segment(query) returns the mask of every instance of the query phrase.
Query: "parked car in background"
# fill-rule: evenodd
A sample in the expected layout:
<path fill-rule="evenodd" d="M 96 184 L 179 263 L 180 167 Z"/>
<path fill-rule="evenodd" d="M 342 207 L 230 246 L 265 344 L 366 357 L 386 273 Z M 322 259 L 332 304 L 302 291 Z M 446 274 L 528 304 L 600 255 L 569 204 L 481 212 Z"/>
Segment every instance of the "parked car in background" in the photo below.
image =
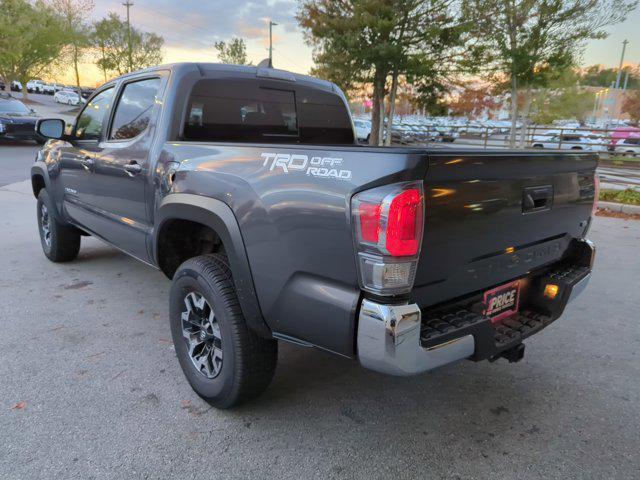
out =
<path fill-rule="evenodd" d="M 451 143 L 455 141 L 460 135 L 456 128 L 449 127 L 445 126 L 436 126 L 435 130 L 437 134 L 437 139 L 442 142 L 446 142 Z"/>
<path fill-rule="evenodd" d="M 22 84 L 18 81 L 12 81 L 10 85 L 10 90 L 16 92 L 21 92 L 23 87 L 22 88 Z"/>
<path fill-rule="evenodd" d="M 95 90 L 94 88 L 81 87 L 81 97 L 85 99 L 87 99 L 92 95 Z"/>
<path fill-rule="evenodd" d="M 27 91 L 29 93 L 44 93 L 44 87 L 45 83 L 41 80 L 37 79 L 33 79 L 29 81 L 28 81 L 26 85 Z"/>
<path fill-rule="evenodd" d="M 44 143 L 44 138 L 37 134 L 35 128 L 36 123 L 39 117 L 34 110 L 27 107 L 19 100 L 13 97 L 9 94 L 0 94 L 0 139 L 17 140 L 33 140 L 40 144 Z"/>
<path fill-rule="evenodd" d="M 53 94 L 64 89 L 65 87 L 65 86 L 61 84 L 60 84 L 55 83 L 51 84 L 53 90 Z"/>
<path fill-rule="evenodd" d="M 405 124 L 393 124 L 391 130 L 391 144 L 396 145 L 408 145 L 416 142 L 416 134 L 411 127 Z"/>
<path fill-rule="evenodd" d="M 640 155 L 640 135 L 633 137 L 629 137 L 623 140 L 617 144 L 614 150 L 615 153 L 621 155 L 626 156 L 630 156 L 634 157 Z"/>
<path fill-rule="evenodd" d="M 564 133 L 568 134 L 575 133 L 570 131 L 565 131 L 553 129 L 554 130 L 547 130 L 542 133 L 535 133 L 532 138 L 532 143 L 542 143 L 546 142 L 552 138 L 560 135 Z M 533 132 L 538 132 L 537 128 Z"/>
<path fill-rule="evenodd" d="M 49 83 L 44 83 L 43 86 L 43 90 L 42 92 L 43 94 L 52 95 L 56 92 L 55 91 L 53 84 Z"/>
<path fill-rule="evenodd" d="M 55 93 L 53 98 L 56 103 L 66 104 L 71 105 L 79 105 L 81 102 L 81 98 L 75 91 L 62 90 Z"/>
<path fill-rule="evenodd" d="M 640 136 L 640 128 L 628 126 L 621 127 L 615 128 L 611 135 L 611 140 L 609 144 L 609 150 L 614 151 L 618 143 L 630 137 L 636 136 Z"/>
<path fill-rule="evenodd" d="M 541 141 L 533 141 L 532 148 L 558 149 L 563 150 L 574 150 L 595 151 L 605 151 L 607 147 L 598 140 L 592 139 L 583 134 L 577 133 L 569 133 L 571 134 L 554 135 Z"/>
<path fill-rule="evenodd" d="M 0 80 L 0 91 L 4 91 L 6 87 L 6 85 L 4 81 Z"/>
<path fill-rule="evenodd" d="M 362 142 L 368 142 L 370 137 L 371 129 L 371 124 L 369 121 L 360 119 L 354 119 L 354 126 L 356 131 L 357 139 Z"/>

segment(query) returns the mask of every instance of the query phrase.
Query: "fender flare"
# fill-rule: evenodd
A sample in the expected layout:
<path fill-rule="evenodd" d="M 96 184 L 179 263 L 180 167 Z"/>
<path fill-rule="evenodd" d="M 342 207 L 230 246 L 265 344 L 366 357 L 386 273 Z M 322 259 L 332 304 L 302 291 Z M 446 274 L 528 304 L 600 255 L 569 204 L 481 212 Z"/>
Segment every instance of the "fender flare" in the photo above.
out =
<path fill-rule="evenodd" d="M 244 243 L 237 220 L 230 207 L 222 201 L 213 198 L 190 194 L 180 193 L 167 195 L 162 201 L 155 215 L 155 224 L 152 236 L 152 257 L 156 265 L 159 265 L 158 250 L 159 235 L 167 221 L 174 220 L 188 220 L 206 225 L 217 233 L 222 241 L 228 258 L 240 306 L 249 327 L 259 335 L 266 338 L 272 338 L 272 333 L 265 321 L 260 308 Z"/>
<path fill-rule="evenodd" d="M 50 184 L 50 180 L 47 168 L 45 163 L 41 161 L 37 161 L 31 166 L 30 173 L 30 178 L 32 186 L 32 190 L 35 197 L 38 197 L 34 187 L 34 177 L 39 176 L 43 178 L 45 186 L 47 190 L 51 191 Z"/>
<path fill-rule="evenodd" d="M 34 181 L 34 177 L 39 176 L 43 178 L 44 182 L 44 187 L 47 191 L 53 203 L 54 208 L 60 222 L 64 224 L 68 224 L 67 218 L 64 214 L 61 196 L 57 194 L 49 174 L 49 169 L 47 164 L 41 160 L 37 160 L 32 166 L 30 172 L 30 178 L 33 195 L 37 198 Z"/>

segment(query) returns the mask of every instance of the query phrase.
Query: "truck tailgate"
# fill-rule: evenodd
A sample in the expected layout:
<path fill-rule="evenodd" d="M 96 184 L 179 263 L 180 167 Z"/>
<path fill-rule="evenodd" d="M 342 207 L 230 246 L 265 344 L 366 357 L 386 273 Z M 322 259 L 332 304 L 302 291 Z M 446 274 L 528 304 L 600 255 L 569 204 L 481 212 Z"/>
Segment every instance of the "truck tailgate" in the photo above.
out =
<path fill-rule="evenodd" d="M 597 165 L 596 157 L 590 154 L 489 151 L 483 153 L 447 152 L 430 155 L 425 181 L 425 229 L 421 255 L 412 296 L 423 308 L 472 293 L 477 293 L 525 275 L 530 271 L 560 260 L 572 239 L 583 237 L 589 224 L 594 197 L 594 172 Z"/>

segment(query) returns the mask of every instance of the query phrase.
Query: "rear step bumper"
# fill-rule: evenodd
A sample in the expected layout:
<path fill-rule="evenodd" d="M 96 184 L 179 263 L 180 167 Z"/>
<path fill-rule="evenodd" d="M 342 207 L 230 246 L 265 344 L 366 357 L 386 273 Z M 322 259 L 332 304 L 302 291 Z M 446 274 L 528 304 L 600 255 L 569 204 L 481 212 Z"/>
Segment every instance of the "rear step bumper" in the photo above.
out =
<path fill-rule="evenodd" d="M 502 356 L 516 362 L 523 356 L 522 341 L 546 327 L 561 315 L 565 306 L 585 289 L 590 279 L 594 251 L 592 243 L 587 242 L 591 255 L 578 265 L 563 265 L 532 279 L 531 301 L 517 314 L 495 325 L 468 302 L 439 309 L 435 311 L 422 312 L 417 304 L 387 305 L 364 299 L 360 309 L 357 340 L 359 361 L 366 368 L 388 374 L 405 376 L 421 373 L 458 360 L 468 358 L 476 361 L 488 359 L 494 360 Z M 545 299 L 535 291 L 550 281 L 560 286 L 559 293 L 553 303 Z"/>

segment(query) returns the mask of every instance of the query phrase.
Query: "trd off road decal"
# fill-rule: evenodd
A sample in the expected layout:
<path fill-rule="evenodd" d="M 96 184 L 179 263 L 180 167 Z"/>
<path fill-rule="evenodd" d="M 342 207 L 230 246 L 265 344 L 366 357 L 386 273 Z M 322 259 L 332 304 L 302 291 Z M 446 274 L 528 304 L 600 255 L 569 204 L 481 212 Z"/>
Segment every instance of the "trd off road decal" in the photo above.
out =
<path fill-rule="evenodd" d="M 277 168 L 288 174 L 295 171 L 303 172 L 307 175 L 322 178 L 333 178 L 341 180 L 350 180 L 352 176 L 352 171 L 338 168 L 343 164 L 343 159 L 339 158 L 315 156 L 310 157 L 303 154 L 292 154 L 265 152 L 260 154 L 263 159 L 263 167 L 268 167 L 270 172 Z"/>

